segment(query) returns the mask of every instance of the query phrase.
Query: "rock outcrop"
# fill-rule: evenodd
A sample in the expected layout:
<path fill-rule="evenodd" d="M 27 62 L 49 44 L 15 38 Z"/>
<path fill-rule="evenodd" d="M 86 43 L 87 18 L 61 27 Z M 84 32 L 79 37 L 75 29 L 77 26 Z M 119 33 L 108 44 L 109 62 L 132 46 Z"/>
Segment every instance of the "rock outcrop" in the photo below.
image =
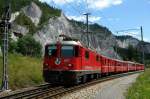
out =
<path fill-rule="evenodd" d="M 36 26 L 39 24 L 41 16 L 42 16 L 42 11 L 41 10 L 36 3 L 32 2 L 31 3 L 30 5 L 29 5 L 24 8 L 23 9 L 23 13 L 24 11 L 25 15 L 29 17 L 35 25 Z"/>
<path fill-rule="evenodd" d="M 130 36 L 121 36 L 119 37 L 118 35 L 117 40 L 117 45 L 122 48 L 128 48 L 129 45 L 131 45 L 135 48 L 139 43 L 140 41 L 137 39 Z"/>
<path fill-rule="evenodd" d="M 27 27 L 15 24 L 13 24 L 12 27 L 12 31 L 15 33 L 17 33 L 24 36 L 29 32 L 29 29 Z"/>
<path fill-rule="evenodd" d="M 142 45 L 141 41 L 137 39 L 130 36 L 119 36 L 121 37 L 116 37 L 117 45 L 118 47 L 127 49 L 129 46 L 130 45 L 134 47 L 136 49 L 138 49 L 138 51 L 142 51 Z M 144 42 L 144 46 L 143 46 L 145 54 L 146 53 L 150 53 L 150 43 L 146 42 Z"/>

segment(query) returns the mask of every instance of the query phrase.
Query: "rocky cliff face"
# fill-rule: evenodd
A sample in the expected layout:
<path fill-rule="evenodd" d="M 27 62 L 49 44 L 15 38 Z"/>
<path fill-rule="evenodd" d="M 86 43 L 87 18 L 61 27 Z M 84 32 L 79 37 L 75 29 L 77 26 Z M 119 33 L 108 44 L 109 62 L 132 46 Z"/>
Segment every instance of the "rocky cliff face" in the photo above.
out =
<path fill-rule="evenodd" d="M 41 16 L 42 16 L 42 12 L 40 8 L 33 2 L 31 2 L 31 4 L 23 8 L 23 10 L 24 14 L 30 18 L 33 23 L 37 26 L 39 24 Z"/>
<path fill-rule="evenodd" d="M 122 48 L 128 48 L 129 45 L 133 45 L 131 46 L 136 47 L 138 45 L 139 41 L 139 40 L 129 36 L 123 38 L 123 36 L 119 36 L 121 37 L 116 37 L 117 39 L 117 45 Z"/>
<path fill-rule="evenodd" d="M 60 17 L 58 17 L 50 18 L 48 22 L 45 24 L 41 30 L 37 31 L 38 32 L 34 34 L 34 38 L 38 41 L 44 46 L 45 44 L 49 42 L 56 41 L 56 37 L 57 39 L 58 35 L 64 33 L 62 34 L 71 35 L 73 32 L 73 28 L 69 22 L 67 20 L 63 14 L 62 13 Z"/>
<path fill-rule="evenodd" d="M 117 46 L 119 46 L 121 48 L 126 48 L 126 49 L 130 46 L 128 45 L 132 45 L 132 46 L 140 51 L 142 51 L 142 46 L 141 48 L 142 44 L 141 41 L 137 39 L 130 36 L 116 36 Z M 144 47 L 143 45 L 144 49 L 145 54 L 146 53 L 150 53 L 150 43 L 146 42 L 144 42 Z"/>

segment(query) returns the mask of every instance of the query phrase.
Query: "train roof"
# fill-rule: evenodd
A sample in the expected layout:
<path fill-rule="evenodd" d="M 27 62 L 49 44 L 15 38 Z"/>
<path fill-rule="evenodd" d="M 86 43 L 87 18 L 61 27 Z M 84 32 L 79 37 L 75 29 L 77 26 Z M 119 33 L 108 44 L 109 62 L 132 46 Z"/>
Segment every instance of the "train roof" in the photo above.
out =
<path fill-rule="evenodd" d="M 58 43 L 61 43 L 63 45 L 77 45 L 82 46 L 82 44 L 78 41 L 60 41 L 62 42 L 56 41 L 58 42 L 51 42 L 45 45 L 54 45 Z"/>

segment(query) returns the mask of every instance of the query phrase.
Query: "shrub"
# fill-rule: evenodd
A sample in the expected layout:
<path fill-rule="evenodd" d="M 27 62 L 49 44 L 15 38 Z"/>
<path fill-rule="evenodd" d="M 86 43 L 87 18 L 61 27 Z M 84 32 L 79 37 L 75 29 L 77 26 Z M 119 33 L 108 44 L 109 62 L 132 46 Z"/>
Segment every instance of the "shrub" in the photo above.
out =
<path fill-rule="evenodd" d="M 18 48 L 17 47 L 17 52 L 27 56 L 33 56 L 40 57 L 41 55 L 41 51 L 42 47 L 39 42 L 35 41 L 35 40 L 32 36 L 28 35 L 26 36 L 25 36 L 19 39 L 18 40 L 17 44 Z"/>

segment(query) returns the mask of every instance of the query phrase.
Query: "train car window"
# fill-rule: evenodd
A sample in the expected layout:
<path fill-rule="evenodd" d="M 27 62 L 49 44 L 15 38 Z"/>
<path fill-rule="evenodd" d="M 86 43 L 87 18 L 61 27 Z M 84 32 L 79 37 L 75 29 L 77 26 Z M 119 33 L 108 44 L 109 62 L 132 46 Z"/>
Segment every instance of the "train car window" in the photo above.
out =
<path fill-rule="evenodd" d="M 107 58 L 106 63 L 106 65 L 109 66 L 109 60 Z"/>
<path fill-rule="evenodd" d="M 87 51 L 85 51 L 85 58 L 88 59 L 89 59 L 89 52 Z"/>
<path fill-rule="evenodd" d="M 79 57 L 79 52 L 80 54 L 79 50 L 79 46 L 75 46 L 74 49 L 75 49 L 74 54 L 75 52 L 75 57 Z"/>
<path fill-rule="evenodd" d="M 100 58 L 97 54 L 96 59 L 96 61 L 100 61 Z"/>
<path fill-rule="evenodd" d="M 61 51 L 61 56 L 64 57 L 73 57 L 74 55 L 74 50 L 73 46 L 69 46 L 65 45 L 66 46 L 62 46 Z"/>
<path fill-rule="evenodd" d="M 104 66 L 105 62 L 104 64 L 104 59 L 105 58 L 101 57 L 101 62 Z"/>
<path fill-rule="evenodd" d="M 105 58 L 105 65 L 107 65 L 107 60 Z"/>
<path fill-rule="evenodd" d="M 56 46 L 54 45 L 50 45 L 52 46 L 48 46 L 47 50 L 48 52 L 46 53 L 50 56 L 56 56 Z"/>

